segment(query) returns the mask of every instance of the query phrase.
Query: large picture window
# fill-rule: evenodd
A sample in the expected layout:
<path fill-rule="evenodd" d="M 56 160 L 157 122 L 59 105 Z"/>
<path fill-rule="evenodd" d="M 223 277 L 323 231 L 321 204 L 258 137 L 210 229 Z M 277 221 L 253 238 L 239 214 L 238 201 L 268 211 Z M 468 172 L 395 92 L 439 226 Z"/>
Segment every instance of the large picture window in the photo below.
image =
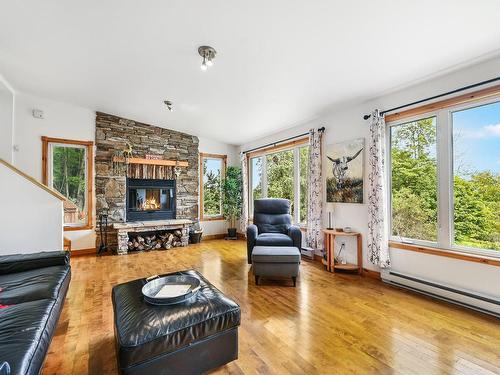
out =
<path fill-rule="evenodd" d="M 415 118 L 389 122 L 388 152 L 390 171 L 390 219 L 392 240 L 500 257 L 500 101 L 498 97 L 472 103 L 443 107 Z"/>
<path fill-rule="evenodd" d="M 42 137 L 42 152 L 43 170 L 42 174 L 43 182 L 50 188 L 57 191 L 67 198 L 63 205 L 64 209 L 64 226 L 65 230 L 79 230 L 92 228 L 92 190 L 93 160 L 93 142 L 89 141 L 79 141 L 54 138 Z"/>
<path fill-rule="evenodd" d="M 253 200 L 261 198 L 284 198 L 290 200 L 291 204 L 291 212 L 294 222 L 298 224 L 306 222 L 307 208 L 307 199 L 308 187 L 307 182 L 308 152 L 309 148 L 306 144 L 307 140 L 292 143 L 289 147 L 284 146 L 274 149 L 268 149 L 257 153 L 249 155 L 249 199 L 250 213 L 253 214 Z"/>
<path fill-rule="evenodd" d="M 225 173 L 227 156 L 223 155 L 200 153 L 200 189 L 201 219 L 205 221 L 210 220 L 219 220 L 223 219 L 222 204 L 222 183 Z"/>

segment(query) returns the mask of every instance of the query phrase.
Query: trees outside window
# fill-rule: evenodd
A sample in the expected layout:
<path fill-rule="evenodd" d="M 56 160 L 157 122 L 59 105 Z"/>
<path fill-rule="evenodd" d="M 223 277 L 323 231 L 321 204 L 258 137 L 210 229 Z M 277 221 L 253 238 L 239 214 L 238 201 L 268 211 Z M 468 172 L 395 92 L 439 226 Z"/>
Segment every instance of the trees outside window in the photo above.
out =
<path fill-rule="evenodd" d="M 227 155 L 222 155 L 208 154 L 200 153 L 200 163 L 201 167 L 200 174 L 200 188 L 201 220 L 206 220 L 223 219 L 222 204 L 222 182 L 225 172 Z"/>
<path fill-rule="evenodd" d="M 391 232 L 393 239 L 425 244 L 442 248 L 462 251 L 477 252 L 497 256 L 500 248 L 500 103 L 490 98 L 488 102 L 451 108 L 444 108 L 423 117 L 404 122 L 388 124 L 390 130 L 389 145 L 391 198 L 390 202 L 391 222 Z"/>
<path fill-rule="evenodd" d="M 460 246 L 500 250 L 500 102 L 499 102 L 452 112 L 453 150 L 453 203 L 454 212 L 453 221 L 454 225 L 453 238 L 454 244 Z"/>
<path fill-rule="evenodd" d="M 308 187 L 307 180 L 308 158 L 309 146 L 304 142 L 282 149 L 274 151 L 270 149 L 255 156 L 250 155 L 249 160 L 249 180 L 250 184 L 249 199 L 249 212 L 253 214 L 253 200 L 261 198 L 284 198 L 290 200 L 291 204 L 291 214 L 295 223 L 305 223 L 307 216 L 307 203 Z"/>
<path fill-rule="evenodd" d="M 251 173 L 252 177 L 251 182 L 251 193 L 253 200 L 263 198 L 263 191 L 262 189 L 263 185 L 262 180 L 263 176 L 262 171 L 262 157 L 256 157 L 251 159 Z"/>
<path fill-rule="evenodd" d="M 294 154 L 293 150 L 286 150 L 266 155 L 267 191 L 267 198 L 283 198 L 288 199 L 291 203 L 291 213 L 294 214 Z"/>
<path fill-rule="evenodd" d="M 93 142 L 79 141 L 42 137 L 43 182 L 49 187 L 57 191 L 67 198 L 63 205 L 64 209 L 64 224 L 66 230 L 89 229 L 92 225 L 92 179 L 93 157 Z"/>
<path fill-rule="evenodd" d="M 436 117 L 431 117 L 406 123 L 391 127 L 391 134 L 392 206 L 392 235 L 404 238 L 408 238 L 434 242 L 437 240 L 437 171 L 436 148 Z"/>

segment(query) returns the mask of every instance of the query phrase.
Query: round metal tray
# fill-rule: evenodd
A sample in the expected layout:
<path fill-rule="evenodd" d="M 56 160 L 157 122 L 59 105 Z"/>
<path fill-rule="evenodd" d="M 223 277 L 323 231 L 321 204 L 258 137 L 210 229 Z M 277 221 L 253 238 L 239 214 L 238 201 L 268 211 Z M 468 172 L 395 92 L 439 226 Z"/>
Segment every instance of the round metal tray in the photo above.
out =
<path fill-rule="evenodd" d="M 176 275 L 160 277 L 156 275 L 146 279 L 146 283 L 142 288 L 142 293 L 146 302 L 155 305 L 170 305 L 183 302 L 196 295 L 200 288 L 200 280 L 196 277 L 185 275 Z M 185 284 L 190 285 L 189 290 L 184 294 L 175 297 L 159 298 L 155 297 L 163 286 L 168 284 Z"/>

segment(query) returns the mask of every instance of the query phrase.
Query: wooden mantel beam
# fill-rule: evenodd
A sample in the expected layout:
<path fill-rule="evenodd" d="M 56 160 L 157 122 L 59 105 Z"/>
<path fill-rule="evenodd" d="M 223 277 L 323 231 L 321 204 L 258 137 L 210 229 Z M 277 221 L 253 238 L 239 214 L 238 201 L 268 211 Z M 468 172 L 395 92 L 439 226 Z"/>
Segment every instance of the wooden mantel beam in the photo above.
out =
<path fill-rule="evenodd" d="M 165 160 L 148 159 L 142 158 L 128 158 L 127 161 L 130 165 L 131 164 L 156 165 L 177 167 L 188 167 L 189 163 L 185 161 Z M 124 157 L 113 156 L 113 162 L 125 163 L 126 161 Z"/>

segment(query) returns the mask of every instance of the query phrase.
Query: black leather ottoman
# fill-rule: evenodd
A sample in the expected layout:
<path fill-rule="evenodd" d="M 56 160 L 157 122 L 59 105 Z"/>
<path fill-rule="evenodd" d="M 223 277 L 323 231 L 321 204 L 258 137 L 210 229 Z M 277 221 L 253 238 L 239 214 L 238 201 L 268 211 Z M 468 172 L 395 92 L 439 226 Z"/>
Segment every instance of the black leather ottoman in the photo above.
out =
<path fill-rule="evenodd" d="M 201 288 L 197 295 L 186 302 L 169 306 L 154 306 L 144 302 L 141 290 L 146 281 L 141 279 L 114 286 L 112 292 L 116 348 L 119 373 L 126 375 L 150 374 L 175 375 L 201 374 L 238 358 L 238 327 L 240 323 L 240 307 L 219 291 L 199 273 L 193 270 L 173 273 L 171 275 L 188 275 L 198 277 L 201 282 Z"/>

